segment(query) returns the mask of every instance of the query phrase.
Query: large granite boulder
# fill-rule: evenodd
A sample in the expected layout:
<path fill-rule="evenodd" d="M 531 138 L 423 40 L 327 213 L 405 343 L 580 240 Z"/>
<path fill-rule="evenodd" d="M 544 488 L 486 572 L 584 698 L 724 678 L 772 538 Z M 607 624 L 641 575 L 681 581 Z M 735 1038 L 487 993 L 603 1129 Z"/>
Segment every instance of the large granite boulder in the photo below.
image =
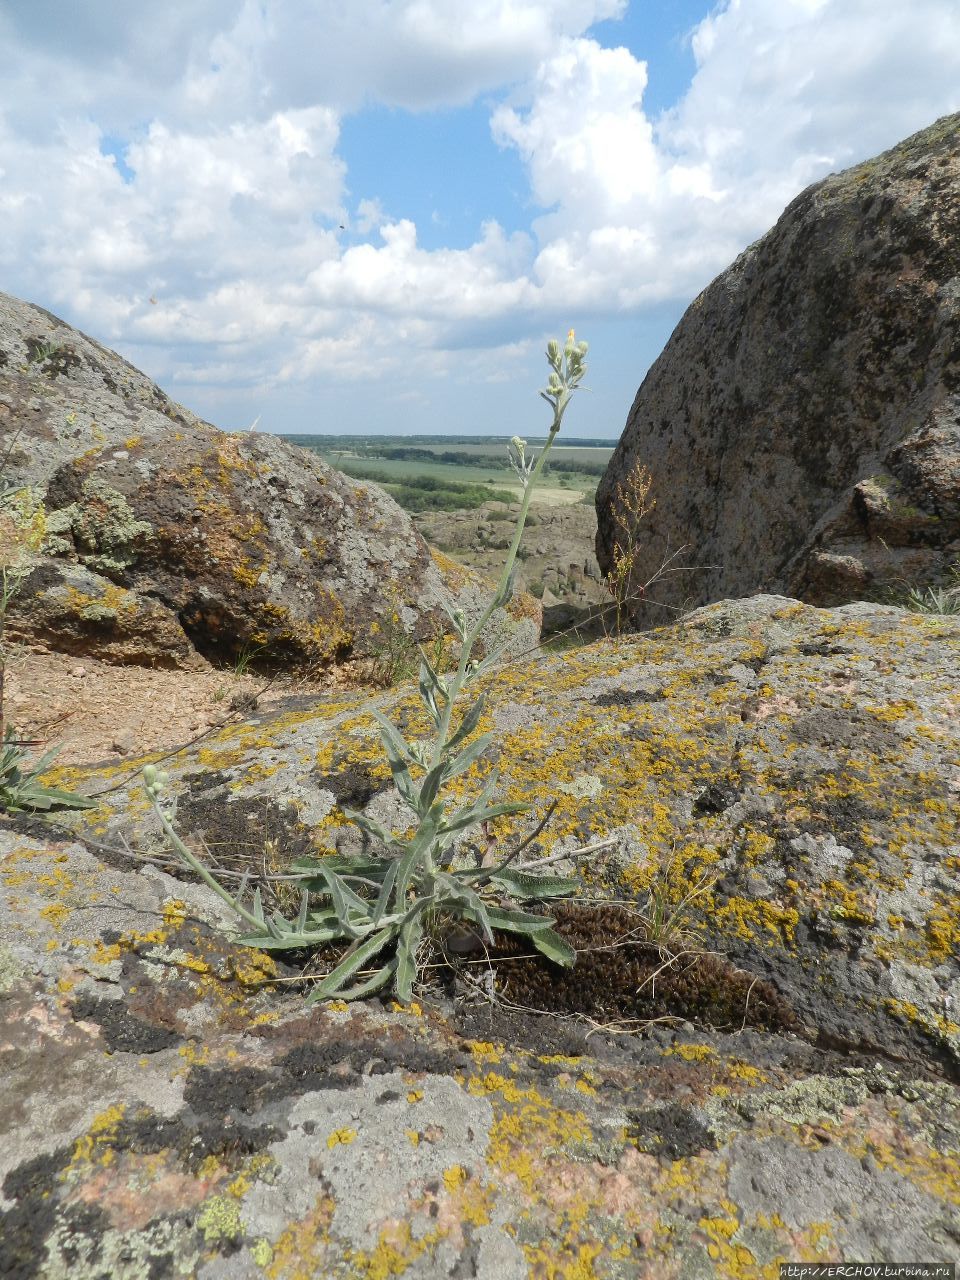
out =
<path fill-rule="evenodd" d="M 582 950 L 571 978 L 514 952 L 493 952 L 490 980 L 452 986 L 434 980 L 406 1011 L 381 1001 L 305 1007 L 302 968 L 228 942 L 220 901 L 166 862 L 137 774 L 108 769 L 61 770 L 49 780 L 103 793 L 100 810 L 69 816 L 69 828 L 9 817 L 0 822 L 0 1062 L 0 1273 L 18 1280 L 69 1275 L 240 1280 L 390 1276 L 673 1278 L 775 1275 L 778 1261 L 960 1260 L 960 1058 L 957 864 L 960 860 L 960 619 L 922 617 L 871 604 L 822 612 L 783 598 L 763 597 L 701 609 L 672 630 L 502 668 L 485 678 L 503 795 L 559 804 L 539 843 L 544 856 L 612 836 L 584 867 L 589 893 L 677 917 L 670 952 L 639 945 L 637 914 L 613 903 L 566 909 L 561 926 Z M 216 850 L 224 875 L 278 865 L 310 848 L 353 848 L 341 803 L 400 828 L 402 821 L 365 695 L 289 702 L 169 759 L 181 833 Z M 412 732 L 417 696 L 406 687 L 376 700 Z M 466 794 L 482 785 L 479 764 L 461 782 Z"/>
<path fill-rule="evenodd" d="M 746 251 L 693 302 L 637 393 L 623 436 L 598 491 L 598 557 L 606 572 L 632 536 L 623 492 L 638 461 L 652 470 L 656 507 L 639 525 L 634 583 L 643 584 L 665 557 L 684 548 L 672 565 L 692 567 L 663 579 L 635 615 L 639 626 L 662 624 L 665 611 L 762 589 L 787 592 L 815 604 L 832 604 L 950 582 L 950 571 L 960 558 L 960 114 L 945 118 L 884 154 L 809 187 L 789 205 L 773 230 Z"/>
<path fill-rule="evenodd" d="M 125 662 L 179 667 L 255 651 L 260 661 L 291 669 L 317 666 L 375 650 L 387 628 L 425 639 L 445 628 L 442 600 L 461 607 L 468 616 L 482 607 L 490 592 L 481 579 L 431 551 L 406 514 L 378 486 L 350 480 L 311 453 L 264 434 L 223 432 L 180 408 L 121 358 L 40 309 L 0 293 L 0 446 L 5 483 L 31 484 L 47 508 L 45 555 L 37 558 L 10 609 L 10 634 L 33 644 Z M 505 640 L 519 653 L 538 643 L 539 607 L 523 596 L 495 619 L 487 643 Z"/>

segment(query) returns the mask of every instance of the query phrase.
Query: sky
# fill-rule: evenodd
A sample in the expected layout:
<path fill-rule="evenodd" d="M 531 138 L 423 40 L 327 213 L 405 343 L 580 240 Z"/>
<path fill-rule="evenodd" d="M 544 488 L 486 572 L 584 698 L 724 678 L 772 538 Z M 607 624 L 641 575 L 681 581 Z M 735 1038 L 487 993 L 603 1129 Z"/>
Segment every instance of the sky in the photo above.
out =
<path fill-rule="evenodd" d="M 812 181 L 873 155 L 960 106 L 960 3 L 956 0 L 492 0 L 177 0 L 139 6 L 120 0 L 0 0 L 0 289 L 43 306 L 130 359 L 182 403 L 223 428 L 312 433 L 544 434 L 550 413 L 536 393 L 545 380 L 544 345 L 570 328 L 590 343 L 589 388 L 567 412 L 566 434 L 618 438 L 638 386 L 691 300 Z"/>

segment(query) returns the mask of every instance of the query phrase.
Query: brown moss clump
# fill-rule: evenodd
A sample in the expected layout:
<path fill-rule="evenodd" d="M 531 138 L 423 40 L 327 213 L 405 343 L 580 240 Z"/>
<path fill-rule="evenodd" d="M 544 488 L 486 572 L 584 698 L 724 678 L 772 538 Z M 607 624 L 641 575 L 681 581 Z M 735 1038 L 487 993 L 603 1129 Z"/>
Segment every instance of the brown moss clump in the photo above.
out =
<path fill-rule="evenodd" d="M 522 939 L 499 934 L 490 953 L 498 993 L 511 1002 L 536 1010 L 586 1015 L 601 1021 L 653 1019 L 671 1017 L 701 1022 L 717 1029 L 751 1027 L 772 1030 L 799 1030 L 797 1016 L 773 985 L 735 967 L 718 955 L 699 952 L 671 953 L 664 948 L 638 939 L 636 914 L 616 906 L 579 907 L 571 905 L 556 909 L 556 929 L 578 952 L 576 965 L 567 971 L 534 954 Z"/>

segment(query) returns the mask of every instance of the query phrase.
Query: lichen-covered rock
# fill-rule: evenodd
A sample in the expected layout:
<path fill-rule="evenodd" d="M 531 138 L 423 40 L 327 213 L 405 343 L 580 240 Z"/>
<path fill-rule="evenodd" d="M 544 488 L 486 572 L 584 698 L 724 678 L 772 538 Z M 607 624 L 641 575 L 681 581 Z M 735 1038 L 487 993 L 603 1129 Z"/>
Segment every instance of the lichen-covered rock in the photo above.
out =
<path fill-rule="evenodd" d="M 777 1261 L 957 1257 L 959 1109 L 955 1087 L 903 1068 L 848 1060 L 795 1039 L 653 1027 L 644 1037 L 588 1033 L 588 1027 L 498 1008 L 391 1010 L 376 1004 L 308 1010 L 266 956 L 231 947 L 213 927 L 220 913 L 210 894 L 68 838 L 10 827 L 0 833 L 6 894 L 0 922 L 0 1046 L 5 1075 L 0 1104 L 0 1272 L 10 1280 L 199 1277 L 206 1280 L 475 1276 L 480 1280 L 519 1280 L 538 1275 L 617 1278 L 768 1277 Z"/>
<path fill-rule="evenodd" d="M 748 249 L 693 302 L 637 393 L 623 436 L 598 491 L 598 556 L 605 571 L 613 565 L 616 544 L 628 545 L 630 517 L 618 492 L 638 461 L 653 473 L 656 508 L 639 524 L 635 583 L 642 583 L 673 551 L 690 571 L 669 576 L 651 593 L 658 603 L 638 606 L 635 620 L 644 627 L 665 622 L 664 608 L 773 589 L 825 606 L 944 581 L 960 558 L 960 114 L 945 118 L 882 155 L 809 187 L 789 205 L 774 229 Z"/>
<path fill-rule="evenodd" d="M 895 1055 L 960 1076 L 960 888 L 960 619 L 927 617 L 873 604 L 823 612 L 779 597 L 760 597 L 699 610 L 678 626 L 626 644 L 599 643 L 583 650 L 505 665 L 487 680 L 489 699 L 481 729 L 494 731 L 501 796 L 557 808 L 539 844 L 545 854 L 612 836 L 613 847 L 585 863 L 585 880 L 601 893 L 655 900 L 662 916 L 681 908 L 674 938 L 697 938 L 779 993 L 799 1026 L 826 1043 Z M 292 700 L 285 708 L 218 731 L 168 761 L 181 832 L 237 859 L 279 849 L 290 859 L 311 849 L 359 850 L 362 838 L 340 809 L 347 805 L 401 831 L 409 820 L 398 804 L 367 696 L 359 693 L 329 701 Z M 103 809 L 68 819 L 107 843 L 156 848 L 157 829 L 133 764 L 120 770 L 56 770 L 54 784 L 104 794 Z M 732 1026 L 730 984 L 722 972 L 711 978 L 717 994 L 705 1000 L 683 994 L 695 975 L 677 981 L 681 1014 Z M 426 731 L 419 699 L 411 687 L 377 700 L 409 734 Z M 603 1003 L 603 976 L 590 977 L 606 1015 L 636 1019 L 645 1004 L 623 992 Z M 543 1007 L 543 982 L 534 977 L 509 992 L 513 1003 Z M 535 821 L 532 816 L 501 820 L 496 834 L 506 844 Z M 455 796 L 472 796 L 490 759 L 455 781 Z M 643 975 L 643 956 L 623 956 Z M 776 1011 L 764 1025 L 787 1025 Z"/>
<path fill-rule="evenodd" d="M 476 615 L 490 591 L 477 576 L 433 555 L 404 512 L 378 486 L 351 481 L 310 453 L 268 435 L 224 433 L 181 409 L 123 360 L 38 308 L 0 293 L 0 442 L 5 452 L 4 483 L 30 483 L 46 501 L 48 553 L 105 578 L 124 591 L 142 616 L 159 607 L 181 633 L 172 642 L 165 626 L 152 649 L 134 660 L 135 646 L 118 646 L 106 632 L 100 645 L 89 615 L 50 610 L 48 598 L 22 591 L 12 605 L 13 625 L 28 640 L 76 653 L 82 641 L 97 657 L 169 665 L 181 657 L 222 660 L 255 650 L 261 661 L 293 668 L 321 665 L 374 650 L 390 628 L 424 640 L 445 629 L 442 599 Z M 523 596 L 495 617 L 486 645 L 505 641 L 510 652 L 523 652 L 538 642 L 540 615 L 535 602 Z"/>
<path fill-rule="evenodd" d="M 61 653 L 94 654 L 103 661 L 178 669 L 203 669 L 208 665 L 191 645 L 174 611 L 149 596 L 120 586 L 108 578 L 79 564 L 47 556 L 38 556 L 20 586 L 8 619 L 7 634 L 10 639 L 27 643 L 34 649 L 50 647 Z"/>
<path fill-rule="evenodd" d="M 569 1275 L 597 1280 L 771 1277 L 783 1261 L 960 1260 L 960 1111 L 958 1041 L 957 869 L 960 864 L 960 622 L 863 605 L 826 612 L 768 596 L 703 609 L 672 630 L 502 669 L 487 680 L 506 796 L 559 801 L 542 852 L 613 833 L 616 843 L 584 867 L 589 885 L 643 905 L 652 890 L 685 955 L 645 967 L 627 907 L 563 908 L 559 925 L 585 949 L 569 979 L 538 968 L 524 980 L 515 947 L 494 951 L 493 1004 L 434 995 L 403 1011 L 387 1002 L 305 1007 L 296 969 L 227 940 L 224 906 L 205 888 L 165 874 L 141 787 L 127 770 L 60 771 L 55 780 L 104 792 L 100 811 L 69 816 L 74 832 L 18 817 L 0 823 L 0 1063 L 0 1273 L 14 1280 L 197 1276 L 205 1280 L 471 1276 L 486 1280 Z M 179 797 L 177 826 L 235 869 L 352 842 L 339 803 L 402 825 L 367 703 L 358 695 L 290 705 L 217 734 L 167 762 Z M 377 700 L 413 732 L 417 703 L 408 689 Z"/>

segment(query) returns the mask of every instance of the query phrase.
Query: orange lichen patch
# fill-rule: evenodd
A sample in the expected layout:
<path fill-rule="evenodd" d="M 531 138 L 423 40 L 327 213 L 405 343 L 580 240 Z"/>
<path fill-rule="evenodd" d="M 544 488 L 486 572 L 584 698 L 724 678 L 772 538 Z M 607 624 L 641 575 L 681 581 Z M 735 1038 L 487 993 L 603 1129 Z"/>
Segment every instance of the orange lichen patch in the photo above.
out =
<path fill-rule="evenodd" d="M 252 588 L 258 585 L 266 566 L 256 567 L 252 566 L 248 558 L 244 557 L 235 561 L 230 567 L 231 574 L 235 580 L 245 587 Z"/>
<path fill-rule="evenodd" d="M 905 1132 L 899 1132 L 894 1140 L 887 1140 L 874 1133 L 869 1139 L 853 1147 L 852 1152 L 858 1159 L 870 1154 L 880 1167 L 894 1170 L 933 1196 L 954 1206 L 960 1206 L 960 1160 L 955 1156 L 935 1151 L 917 1142 Z"/>
<path fill-rule="evenodd" d="M 708 1255 L 713 1260 L 721 1264 L 728 1275 L 743 1276 L 745 1267 L 753 1267 L 757 1260 L 749 1249 L 733 1242 L 733 1238 L 741 1225 L 734 1206 L 727 1202 L 727 1212 L 722 1215 L 701 1217 L 698 1223 L 699 1229 L 706 1238 Z"/>
<path fill-rule="evenodd" d="M 471 1077 L 467 1082 L 467 1090 L 476 1096 L 487 1096 L 494 1104 L 496 1116 L 490 1135 L 487 1159 L 504 1173 L 513 1175 L 528 1192 L 535 1192 L 537 1184 L 537 1168 L 544 1158 L 572 1144 L 589 1142 L 593 1134 L 583 1112 L 573 1112 L 557 1107 L 533 1087 L 524 1088 L 515 1081 L 493 1071 L 481 1076 Z"/>
<path fill-rule="evenodd" d="M 435 1228 L 414 1238 L 412 1226 L 407 1222 L 395 1222 L 381 1229 L 376 1246 L 370 1251 L 345 1249 L 344 1259 L 350 1270 L 349 1274 L 363 1280 L 387 1280 L 391 1277 L 401 1275 L 418 1259 L 428 1252 L 432 1253 L 438 1243 L 445 1238 L 447 1233 L 443 1229 Z"/>
<path fill-rule="evenodd" d="M 722 905 L 713 903 L 709 910 L 710 921 L 719 931 L 752 941 L 759 941 L 768 946 L 780 946 L 787 950 L 792 949 L 795 943 L 795 929 L 800 920 L 799 912 L 793 907 L 782 906 L 772 900 L 751 898 L 735 895 Z"/>
<path fill-rule="evenodd" d="M 447 587 L 455 594 L 459 592 L 474 579 L 474 575 L 464 566 L 436 548 L 432 546 L 429 549 L 432 561 L 440 572 Z"/>
<path fill-rule="evenodd" d="M 936 965 L 960 956 L 960 897 L 953 896 L 934 908 L 926 922 L 924 931 L 929 962 Z"/>
<path fill-rule="evenodd" d="M 489 1064 L 497 1064 L 501 1062 L 505 1053 L 504 1045 L 478 1041 L 468 1041 L 467 1046 L 474 1060 L 478 1065 Z"/>
<path fill-rule="evenodd" d="M 101 1168 L 111 1165 L 116 1158 L 115 1144 L 119 1127 L 125 1116 L 125 1104 L 116 1104 L 107 1108 L 96 1116 L 85 1134 L 74 1142 L 69 1164 L 63 1172 L 62 1178 L 67 1181 L 80 1172 L 87 1173 L 91 1167 Z"/>
<path fill-rule="evenodd" d="M 358 1135 L 357 1129 L 345 1127 L 334 1131 L 327 1137 L 326 1144 L 329 1150 L 339 1145 L 348 1145 L 354 1142 Z"/>
<path fill-rule="evenodd" d="M 545 1244 L 531 1245 L 524 1242 L 521 1246 L 531 1274 L 539 1280 L 598 1280 L 599 1274 L 593 1265 L 601 1255 L 617 1257 L 629 1256 L 630 1250 L 625 1246 L 626 1252 L 608 1250 L 602 1242 L 583 1242 L 573 1245 Z"/>
<path fill-rule="evenodd" d="M 673 1046 L 664 1051 L 663 1057 L 678 1056 L 688 1062 L 703 1062 L 717 1059 L 718 1055 L 716 1050 L 711 1046 L 704 1044 L 683 1044 Z"/>
<path fill-rule="evenodd" d="M 264 1259 L 263 1268 L 266 1280 L 315 1280 L 326 1273 L 329 1256 L 329 1230 L 335 1207 L 333 1199 L 329 1195 L 321 1194 L 310 1211 L 302 1218 L 289 1225 L 274 1242 L 262 1250 Z"/>
<path fill-rule="evenodd" d="M 135 593 L 108 582 L 99 594 L 95 595 L 86 594 L 68 584 L 67 589 L 67 601 L 69 609 L 82 617 L 98 620 L 109 614 L 119 615 L 136 613 L 139 607 Z"/>

